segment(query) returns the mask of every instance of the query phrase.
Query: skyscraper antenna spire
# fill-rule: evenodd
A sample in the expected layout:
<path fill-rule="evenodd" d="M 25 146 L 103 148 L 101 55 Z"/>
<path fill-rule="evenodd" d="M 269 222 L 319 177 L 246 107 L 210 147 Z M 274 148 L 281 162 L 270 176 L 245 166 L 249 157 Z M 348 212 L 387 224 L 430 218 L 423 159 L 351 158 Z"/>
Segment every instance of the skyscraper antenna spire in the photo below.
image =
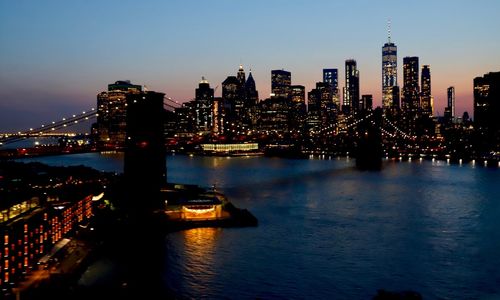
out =
<path fill-rule="evenodd" d="M 389 17 L 387 25 L 388 35 L 388 43 L 391 43 L 391 21 Z"/>

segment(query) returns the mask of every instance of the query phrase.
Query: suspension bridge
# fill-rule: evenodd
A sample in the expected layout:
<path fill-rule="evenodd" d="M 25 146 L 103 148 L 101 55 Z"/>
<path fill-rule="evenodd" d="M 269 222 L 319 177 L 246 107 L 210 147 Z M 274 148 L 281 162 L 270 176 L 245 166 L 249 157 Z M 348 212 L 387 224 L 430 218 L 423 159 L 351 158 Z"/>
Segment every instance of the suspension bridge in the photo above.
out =
<path fill-rule="evenodd" d="M 53 136 L 58 137 L 66 135 L 57 131 L 91 120 L 92 120 L 98 117 L 98 111 L 94 108 L 90 108 L 90 109 L 70 116 L 64 117 L 56 121 L 49 122 L 41 125 L 13 133 L 7 134 L 0 136 L 0 146 L 17 142 L 21 140 L 33 137 Z M 164 108 L 167 110 L 172 111 L 181 106 L 181 104 L 169 97 L 164 96 Z"/>

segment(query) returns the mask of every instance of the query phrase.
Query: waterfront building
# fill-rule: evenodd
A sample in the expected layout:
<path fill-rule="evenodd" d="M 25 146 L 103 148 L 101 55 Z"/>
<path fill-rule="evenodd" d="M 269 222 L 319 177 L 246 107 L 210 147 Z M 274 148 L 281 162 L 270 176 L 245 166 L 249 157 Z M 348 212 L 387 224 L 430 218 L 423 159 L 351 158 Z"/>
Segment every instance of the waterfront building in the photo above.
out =
<path fill-rule="evenodd" d="M 214 98 L 214 89 L 210 87 L 209 81 L 202 77 L 198 87 L 195 91 L 195 109 L 196 127 L 197 131 L 207 132 L 212 130 L 213 124 L 213 119 L 212 106 Z"/>
<path fill-rule="evenodd" d="M 271 98 L 282 98 L 289 99 L 291 95 L 291 73 L 287 71 L 283 70 L 271 70 Z"/>
<path fill-rule="evenodd" d="M 422 114 L 429 116 L 433 116 L 433 107 L 431 89 L 431 76 L 430 69 L 429 65 L 424 65 L 422 66 L 421 75 L 421 108 Z"/>
<path fill-rule="evenodd" d="M 355 112 L 359 110 L 359 99 L 360 91 L 359 76 L 359 72 L 357 69 L 357 65 L 356 61 L 352 59 L 345 60 L 345 84 L 344 93 L 343 110 L 347 112 Z"/>
<path fill-rule="evenodd" d="M 409 113 L 416 113 L 420 106 L 420 99 L 419 76 L 419 57 L 403 57 L 403 91 L 402 108 L 404 112 Z"/>
<path fill-rule="evenodd" d="M 97 96 L 97 121 L 94 127 L 95 128 L 96 140 L 100 147 L 117 149 L 123 148 L 125 143 L 126 115 L 126 95 L 130 93 L 136 93 L 142 91 L 142 86 L 131 84 L 130 81 L 117 81 L 114 83 L 108 85 L 108 90 L 100 93 Z"/>
<path fill-rule="evenodd" d="M 92 194 L 81 199 L 74 201 L 67 199 L 58 199 L 44 205 L 32 199 L 28 201 L 29 210 L 12 218 L 4 218 L 0 220 L 0 233 L 2 237 L 0 251 L 0 287 L 6 289 L 25 279 L 27 275 L 38 268 L 38 264 L 51 250 L 58 243 L 75 232 L 81 224 L 86 223 L 93 216 L 92 207 Z M 13 205 L 17 207 L 23 206 L 23 202 Z M 49 257 L 41 262 L 47 265 Z M 14 207 L 10 209 L 15 211 Z"/>
<path fill-rule="evenodd" d="M 390 26 L 388 29 L 388 41 L 383 45 L 382 50 L 382 106 L 384 110 L 393 109 L 391 108 L 399 107 L 399 89 L 397 81 L 397 46 L 391 41 L 391 37 Z"/>

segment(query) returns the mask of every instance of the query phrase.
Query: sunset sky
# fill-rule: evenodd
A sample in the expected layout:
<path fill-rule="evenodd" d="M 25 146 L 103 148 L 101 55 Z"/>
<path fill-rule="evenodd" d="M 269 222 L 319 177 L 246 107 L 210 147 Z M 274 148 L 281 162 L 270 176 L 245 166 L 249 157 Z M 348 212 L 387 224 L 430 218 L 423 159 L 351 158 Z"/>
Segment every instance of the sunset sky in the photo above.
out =
<path fill-rule="evenodd" d="M 500 71 L 500 1 L 491 0 L 471 1 L 452 0 L 430 1 L 389 1 L 231 0 L 199 1 L 187 0 L 151 1 L 104 1 L 92 0 L 56 1 L 0 0 L 0 132 L 24 129 L 95 107 L 97 93 L 106 89 L 108 83 L 127 79 L 136 84 L 146 85 L 148 89 L 163 92 L 180 103 L 194 98 L 194 90 L 203 75 L 215 88 L 229 75 L 236 75 L 239 63 L 243 64 L 247 72 L 251 68 L 261 100 L 270 94 L 270 70 L 283 69 L 292 72 L 292 84 L 305 84 L 307 92 L 321 79 L 323 68 L 339 68 L 339 86 L 344 87 L 344 61 L 349 58 L 356 58 L 360 72 L 361 94 L 374 94 L 374 105 L 381 105 L 381 48 L 387 39 L 387 19 L 392 19 L 392 40 L 398 47 L 398 83 L 402 87 L 402 60 L 404 56 L 419 56 L 421 65 L 430 64 L 436 114 L 443 115 L 447 86 L 455 86 L 457 97 L 457 114 L 461 115 L 465 109 L 472 115 L 472 82 L 474 77 L 493 71 Z M 218 87 L 216 97 L 222 92 Z"/>

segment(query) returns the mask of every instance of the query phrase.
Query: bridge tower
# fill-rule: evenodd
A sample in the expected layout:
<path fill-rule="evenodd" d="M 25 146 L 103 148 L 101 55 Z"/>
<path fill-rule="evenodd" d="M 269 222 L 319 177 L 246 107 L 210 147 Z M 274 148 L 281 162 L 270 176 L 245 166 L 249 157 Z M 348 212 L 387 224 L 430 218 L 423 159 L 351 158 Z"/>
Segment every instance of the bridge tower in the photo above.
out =
<path fill-rule="evenodd" d="M 164 94 L 151 91 L 127 94 L 126 135 L 124 167 L 125 186 L 127 190 L 126 201 L 128 208 L 135 213 L 150 213 L 155 209 L 161 207 L 161 198 L 160 189 L 166 185 L 166 163 L 164 133 L 163 102 Z"/>
<path fill-rule="evenodd" d="M 383 156 L 381 127 L 382 125 L 382 109 L 378 106 L 372 113 L 370 117 L 366 116 L 363 122 L 358 125 L 358 133 L 357 146 L 355 155 L 356 159 L 356 168 L 363 170 L 380 170 L 382 166 L 382 154 Z"/>

